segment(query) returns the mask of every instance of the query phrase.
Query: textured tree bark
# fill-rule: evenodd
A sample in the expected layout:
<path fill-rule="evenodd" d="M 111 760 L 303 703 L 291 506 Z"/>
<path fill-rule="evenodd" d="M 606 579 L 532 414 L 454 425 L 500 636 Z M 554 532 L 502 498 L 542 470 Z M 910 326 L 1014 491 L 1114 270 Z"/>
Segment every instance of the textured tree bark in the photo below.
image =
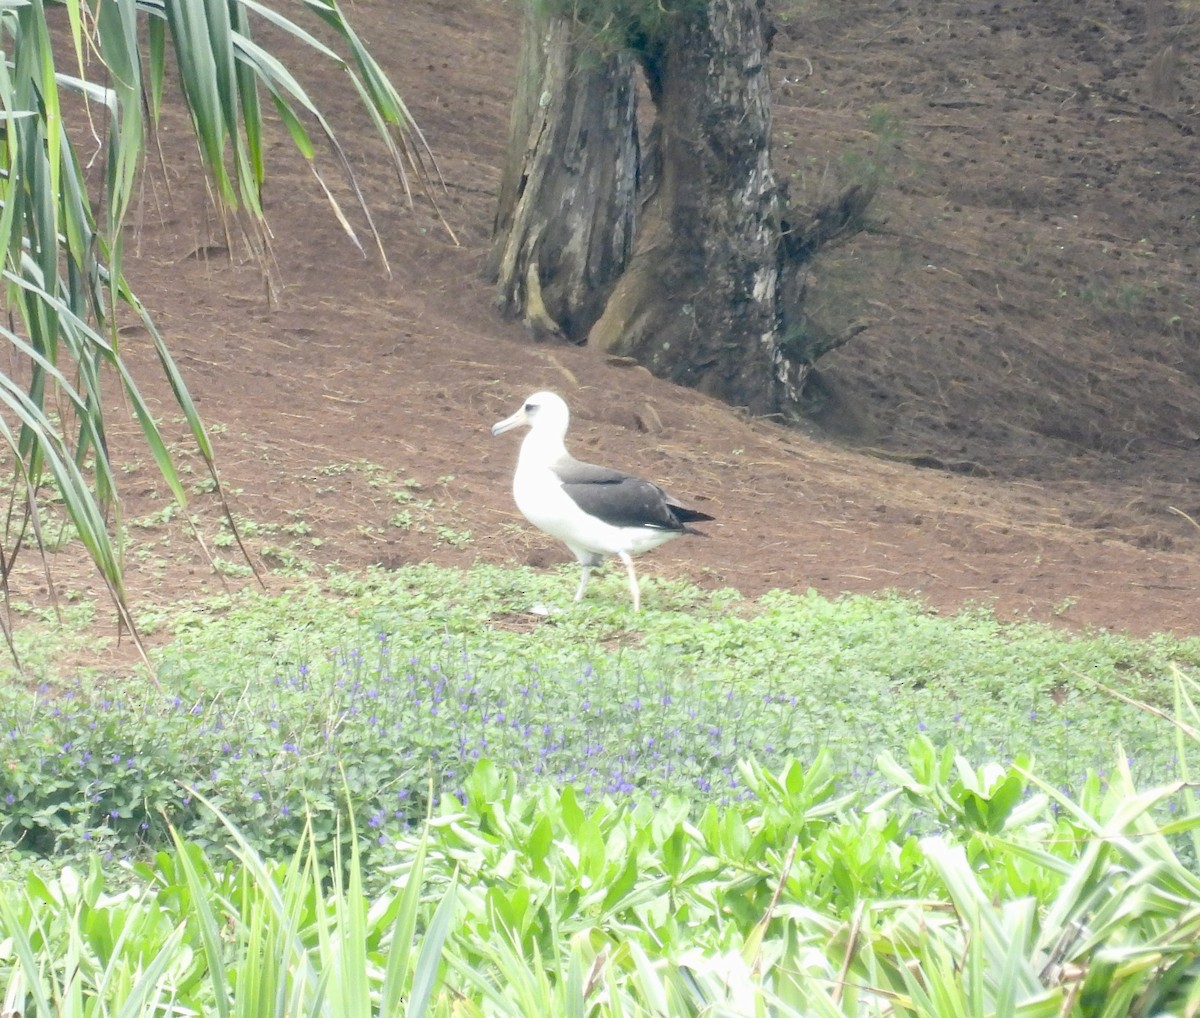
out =
<path fill-rule="evenodd" d="M 786 253 L 781 239 L 787 200 L 775 177 L 770 160 L 770 91 L 766 65 L 767 29 L 763 0 L 713 0 L 672 29 L 659 51 L 643 54 L 657 107 L 658 141 L 656 188 L 647 204 L 635 254 L 588 339 L 604 350 L 631 356 L 659 375 L 697 388 L 758 413 L 773 413 L 800 392 L 796 369 L 779 350 L 783 324 L 781 279 Z"/>
<path fill-rule="evenodd" d="M 500 303 L 507 313 L 522 315 L 537 338 L 554 337 L 582 343 L 602 311 L 613 284 L 626 266 L 633 244 L 639 159 L 636 117 L 635 63 L 629 54 L 599 55 L 586 50 L 575 37 L 572 22 L 562 17 L 541 18 L 531 12 L 527 17 L 520 81 L 515 101 L 488 274 L 497 284 Z"/>
<path fill-rule="evenodd" d="M 523 315 L 536 335 L 585 341 L 602 351 L 631 357 L 660 376 L 699 389 L 758 415 L 794 413 L 815 359 L 862 330 L 832 336 L 804 318 L 806 267 L 822 246 L 860 229 L 873 191 L 855 186 L 798 223 L 790 223 L 786 190 L 775 177 L 770 156 L 771 102 L 767 63 L 770 33 L 763 0 L 697 0 L 676 8 L 666 31 L 628 34 L 627 42 L 641 64 L 656 114 L 640 166 L 632 57 L 587 53 L 568 20 L 528 15 L 523 67 L 497 218 L 491 268 L 504 308 Z"/>

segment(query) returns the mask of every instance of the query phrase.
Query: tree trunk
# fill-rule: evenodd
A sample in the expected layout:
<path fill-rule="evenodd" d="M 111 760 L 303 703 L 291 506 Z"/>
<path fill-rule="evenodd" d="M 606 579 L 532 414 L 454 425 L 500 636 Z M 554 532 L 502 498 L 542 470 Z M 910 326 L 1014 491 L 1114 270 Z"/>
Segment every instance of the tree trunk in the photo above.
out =
<path fill-rule="evenodd" d="M 668 33 L 659 51 L 643 55 L 657 107 L 658 143 L 656 188 L 645 209 L 635 254 L 588 340 L 599 348 L 633 357 L 656 374 L 698 388 L 758 414 L 773 413 L 799 396 L 800 370 L 782 352 L 785 251 L 781 236 L 787 199 L 775 177 L 770 160 L 770 92 L 767 71 L 767 28 L 763 0 L 735 3 L 713 0 Z"/>
<path fill-rule="evenodd" d="M 860 325 L 833 336 L 804 316 L 806 267 L 824 244 L 860 229 L 874 188 L 854 186 L 798 223 L 790 223 L 786 190 L 774 176 L 770 154 L 771 107 L 767 60 L 770 33 L 763 0 L 690 0 L 667 15 L 655 0 L 645 9 L 663 16 L 655 24 L 637 22 L 637 4 L 611 9 L 594 0 L 591 25 L 611 25 L 615 10 L 627 19 L 620 42 L 596 54 L 583 48 L 588 31 L 563 18 L 539 17 L 530 4 L 523 62 L 490 264 L 505 308 L 523 315 L 537 336 L 555 335 L 634 359 L 660 376 L 704 391 L 758 415 L 794 413 L 815 359 L 862 330 Z M 640 60 L 656 113 L 640 164 L 630 51 Z"/>
<path fill-rule="evenodd" d="M 579 43 L 569 18 L 540 16 L 529 10 L 520 71 L 488 274 L 497 283 L 500 302 L 507 313 L 522 315 L 537 338 L 556 337 L 582 343 L 602 311 L 613 283 L 624 269 L 632 249 L 639 160 L 633 59 L 625 52 L 613 55 L 594 54 Z"/>

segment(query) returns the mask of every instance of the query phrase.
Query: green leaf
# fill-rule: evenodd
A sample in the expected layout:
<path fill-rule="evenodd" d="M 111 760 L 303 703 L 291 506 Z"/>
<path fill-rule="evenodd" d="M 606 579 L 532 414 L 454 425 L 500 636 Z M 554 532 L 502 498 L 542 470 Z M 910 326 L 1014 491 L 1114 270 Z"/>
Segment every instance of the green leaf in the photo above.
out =
<path fill-rule="evenodd" d="M 436 910 L 423 939 L 413 975 L 411 996 L 405 1012 L 406 1018 L 423 1018 L 428 1008 L 437 979 L 443 947 L 450 931 L 456 906 L 457 890 L 457 873 Z"/>

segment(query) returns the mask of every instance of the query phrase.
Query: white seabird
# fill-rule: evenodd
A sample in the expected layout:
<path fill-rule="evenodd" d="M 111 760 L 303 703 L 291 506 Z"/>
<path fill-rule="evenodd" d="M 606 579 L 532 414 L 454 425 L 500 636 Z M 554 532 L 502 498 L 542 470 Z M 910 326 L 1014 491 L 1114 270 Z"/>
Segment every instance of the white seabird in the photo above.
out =
<path fill-rule="evenodd" d="M 713 516 L 682 506 L 655 484 L 616 470 L 579 461 L 567 453 L 565 438 L 569 423 L 569 410 L 564 400 L 554 392 L 542 391 L 529 396 L 518 411 L 491 427 L 494 437 L 522 425 L 531 428 L 522 444 L 513 481 L 513 493 L 518 508 L 533 525 L 564 542 L 578 558 L 583 571 L 574 601 L 582 599 L 591 571 L 607 555 L 615 555 L 625 564 L 635 612 L 640 610 L 640 592 L 631 556 L 651 549 L 682 534 L 701 534 L 688 523 L 712 520 Z"/>

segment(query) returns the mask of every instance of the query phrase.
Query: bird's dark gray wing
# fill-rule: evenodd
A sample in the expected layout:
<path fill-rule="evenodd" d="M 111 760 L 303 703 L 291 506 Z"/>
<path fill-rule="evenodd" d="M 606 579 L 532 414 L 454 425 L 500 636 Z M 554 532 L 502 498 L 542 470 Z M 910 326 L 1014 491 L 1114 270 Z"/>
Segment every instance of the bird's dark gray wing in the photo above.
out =
<path fill-rule="evenodd" d="M 562 483 L 564 490 L 583 511 L 613 526 L 638 527 L 676 531 L 690 530 L 684 523 L 713 518 L 679 505 L 657 485 L 617 470 L 568 458 L 554 464 L 553 469 Z"/>
<path fill-rule="evenodd" d="M 564 484 L 596 484 L 600 485 L 620 483 L 624 480 L 637 479 L 626 473 L 609 468 L 577 460 L 568 456 L 556 460 L 550 467 Z"/>

